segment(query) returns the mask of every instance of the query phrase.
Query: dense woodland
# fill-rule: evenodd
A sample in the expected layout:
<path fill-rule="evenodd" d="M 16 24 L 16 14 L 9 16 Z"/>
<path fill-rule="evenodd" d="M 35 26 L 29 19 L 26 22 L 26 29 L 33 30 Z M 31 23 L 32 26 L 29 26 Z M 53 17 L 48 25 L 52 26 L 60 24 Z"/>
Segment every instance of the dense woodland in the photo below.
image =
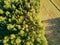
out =
<path fill-rule="evenodd" d="M 0 41 L 1 45 L 47 45 L 47 43 L 46 39 L 44 35 L 44 31 L 45 29 L 43 25 L 42 26 L 40 11 L 40 0 L 0 0 Z"/>

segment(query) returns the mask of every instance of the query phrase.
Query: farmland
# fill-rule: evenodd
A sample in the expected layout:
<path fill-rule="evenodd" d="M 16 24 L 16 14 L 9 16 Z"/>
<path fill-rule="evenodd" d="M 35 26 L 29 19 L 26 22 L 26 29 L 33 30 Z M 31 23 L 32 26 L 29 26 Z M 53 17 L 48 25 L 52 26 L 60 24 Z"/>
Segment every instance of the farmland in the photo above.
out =
<path fill-rule="evenodd" d="M 55 5 L 55 6 L 49 0 L 45 0 L 45 1 L 43 0 L 41 1 L 41 12 L 40 13 L 41 13 L 41 16 L 43 21 L 42 21 L 46 29 L 45 29 L 45 34 L 49 45 L 60 45 L 60 11 L 58 9 L 60 9 L 60 0 L 52 0 Z M 55 6 L 57 6 L 57 8 Z M 58 8 L 58 9 L 57 9 Z"/>
<path fill-rule="evenodd" d="M 58 0 L 54 0 L 52 1 L 57 4 L 55 4 L 60 10 L 60 1 Z"/>

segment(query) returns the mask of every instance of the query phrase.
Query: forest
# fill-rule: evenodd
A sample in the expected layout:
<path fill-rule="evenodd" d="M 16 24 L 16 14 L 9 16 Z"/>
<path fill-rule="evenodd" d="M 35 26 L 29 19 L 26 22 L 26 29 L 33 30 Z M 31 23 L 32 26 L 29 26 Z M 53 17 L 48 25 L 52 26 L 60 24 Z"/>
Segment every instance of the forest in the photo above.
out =
<path fill-rule="evenodd" d="M 0 0 L 0 45 L 60 45 L 60 0 Z"/>

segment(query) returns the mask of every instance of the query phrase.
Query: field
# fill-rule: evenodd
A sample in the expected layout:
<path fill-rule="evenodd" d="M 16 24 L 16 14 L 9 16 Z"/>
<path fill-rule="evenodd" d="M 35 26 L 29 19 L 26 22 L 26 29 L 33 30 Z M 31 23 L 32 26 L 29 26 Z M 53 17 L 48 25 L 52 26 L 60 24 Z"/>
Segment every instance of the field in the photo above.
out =
<path fill-rule="evenodd" d="M 60 10 L 60 0 L 53 0 L 54 3 L 57 3 L 55 4 Z"/>
<path fill-rule="evenodd" d="M 51 3 L 51 1 L 48 0 L 45 0 L 45 1 L 44 0 L 41 0 L 41 12 L 40 13 L 41 13 L 41 16 L 43 21 L 42 21 L 46 29 L 45 30 L 46 30 L 45 33 L 49 45 L 60 45 L 60 11 L 59 11 L 60 10 L 60 0 L 52 0 L 55 5 L 55 6 Z M 56 7 L 58 7 L 56 8 Z M 57 8 L 59 8 L 57 9 Z M 59 9 L 59 10 L 58 10 Z"/>

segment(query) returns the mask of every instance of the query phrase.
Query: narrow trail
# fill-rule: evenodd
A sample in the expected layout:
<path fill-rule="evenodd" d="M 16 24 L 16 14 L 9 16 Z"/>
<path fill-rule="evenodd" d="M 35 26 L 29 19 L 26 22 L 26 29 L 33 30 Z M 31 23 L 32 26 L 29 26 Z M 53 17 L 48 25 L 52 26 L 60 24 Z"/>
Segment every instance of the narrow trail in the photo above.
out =
<path fill-rule="evenodd" d="M 43 23 L 46 29 L 45 34 L 49 45 L 60 45 L 60 13 L 57 9 L 49 0 L 44 0 L 46 1 L 42 0 L 41 3 L 41 13 L 42 17 L 41 15 L 43 22 Z"/>

